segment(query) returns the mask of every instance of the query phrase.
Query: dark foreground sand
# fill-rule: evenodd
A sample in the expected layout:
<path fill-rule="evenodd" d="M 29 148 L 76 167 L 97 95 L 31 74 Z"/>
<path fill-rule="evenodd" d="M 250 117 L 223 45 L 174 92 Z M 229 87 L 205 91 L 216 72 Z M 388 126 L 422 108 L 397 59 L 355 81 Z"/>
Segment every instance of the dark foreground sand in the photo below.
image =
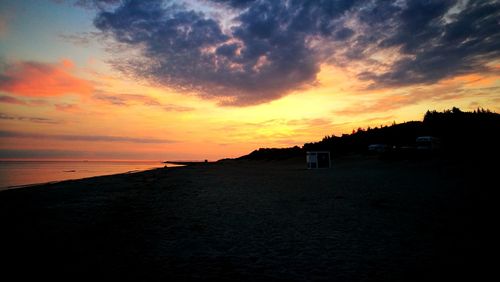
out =
<path fill-rule="evenodd" d="M 3 276 L 14 274 L 17 280 L 27 276 L 75 279 L 83 278 L 100 279 L 171 280 L 229 280 L 233 281 L 296 280 L 353 281 L 425 281 L 462 278 L 480 279 L 488 269 L 487 258 L 490 227 L 499 222 L 493 219 L 492 190 L 497 187 L 487 182 L 496 179 L 497 167 L 442 161 L 384 161 L 373 159 L 344 159 L 336 161 L 331 170 L 304 170 L 302 161 L 277 162 L 233 161 L 94 178 L 0 192 L 0 246 Z"/>

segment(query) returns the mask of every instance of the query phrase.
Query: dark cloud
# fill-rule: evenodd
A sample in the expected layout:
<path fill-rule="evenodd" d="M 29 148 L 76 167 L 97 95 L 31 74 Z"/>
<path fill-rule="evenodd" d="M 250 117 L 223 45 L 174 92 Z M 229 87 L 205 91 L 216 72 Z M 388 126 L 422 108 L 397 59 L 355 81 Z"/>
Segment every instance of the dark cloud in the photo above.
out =
<path fill-rule="evenodd" d="M 224 4 L 234 8 L 243 8 L 247 7 L 253 3 L 258 1 L 256 0 L 213 0 L 209 2 L 211 2 Z"/>
<path fill-rule="evenodd" d="M 78 141 L 101 142 L 119 142 L 142 143 L 147 144 L 174 143 L 175 141 L 163 139 L 151 138 L 129 137 L 117 136 L 95 135 L 63 135 L 53 134 L 31 133 L 12 131 L 0 130 L 0 138 L 22 138 L 43 139 L 47 139 L 67 141 Z"/>
<path fill-rule="evenodd" d="M 101 93 L 97 93 L 92 96 L 96 99 L 117 106 L 130 106 L 138 104 L 146 106 L 157 107 L 161 108 L 166 111 L 175 111 L 180 112 L 193 110 L 192 108 L 188 107 L 171 104 L 166 104 L 162 103 L 156 99 L 145 95 L 137 94 L 127 94 Z"/>
<path fill-rule="evenodd" d="M 120 3 L 123 0 L 77 0 L 74 2 L 78 5 L 111 5 Z"/>
<path fill-rule="evenodd" d="M 1 95 L 0 96 L 0 103 L 16 104 L 19 105 L 36 106 L 47 105 L 48 103 L 47 101 L 39 99 L 28 99 L 30 100 L 19 99 L 11 96 Z"/>
<path fill-rule="evenodd" d="M 349 38 L 354 35 L 354 31 L 351 29 L 347 28 L 343 28 L 339 30 L 334 34 L 334 38 L 337 40 L 345 40 Z"/>
<path fill-rule="evenodd" d="M 410 0 L 393 1 L 377 0 L 364 1 L 346 0 L 324 0 L 310 1 L 290 0 L 276 1 L 254 0 L 203 0 L 214 3 L 220 14 L 233 17 L 230 26 L 220 21 L 221 17 L 212 18 L 208 15 L 176 2 L 156 0 L 148 1 L 128 0 L 119 2 L 118 8 L 99 11 L 94 21 L 95 26 L 104 34 L 120 44 L 139 52 L 139 56 L 116 59 L 114 66 L 123 71 L 159 84 L 182 91 L 193 92 L 208 98 L 218 98 L 221 104 L 240 105 L 256 104 L 279 98 L 293 91 L 314 83 L 321 63 L 344 65 L 354 60 L 365 62 L 371 66 L 359 74 L 359 78 L 372 81 L 372 87 L 391 87 L 434 82 L 450 76 L 487 70 L 486 63 L 500 57 L 500 44 L 499 31 L 500 1 Z M 385 50 L 397 54 L 395 59 L 383 62 L 373 57 L 374 53 Z"/>
<path fill-rule="evenodd" d="M 38 123 L 55 124 L 59 124 L 62 122 L 61 121 L 53 119 L 48 118 L 32 117 L 28 117 L 15 115 L 11 115 L 3 113 L 0 113 L 0 119 L 7 120 L 25 121 L 29 122 Z"/>
<path fill-rule="evenodd" d="M 29 103 L 27 103 L 23 100 L 13 97 L 4 95 L 0 95 L 0 103 L 18 104 L 19 105 L 26 105 Z"/>
<path fill-rule="evenodd" d="M 129 0 L 114 11 L 99 13 L 94 22 L 96 27 L 119 42 L 141 50 L 142 57 L 115 63 L 118 68 L 149 79 L 157 83 L 180 90 L 195 91 L 206 97 L 225 97 L 222 103 L 240 105 L 260 103 L 281 97 L 291 91 L 314 81 L 320 63 L 315 52 L 308 45 L 307 38 L 313 34 L 329 36 L 336 28 L 331 24 L 334 18 L 350 7 L 356 1 L 319 1 L 317 6 L 308 2 L 292 1 L 288 4 L 280 1 L 247 1 L 248 8 L 242 11 L 235 20 L 240 23 L 228 32 L 223 32 L 220 23 L 199 12 L 188 10 L 178 5 L 168 5 L 163 1 L 137 1 Z M 240 6 L 240 1 L 226 1 L 229 5 Z"/>
<path fill-rule="evenodd" d="M 451 76 L 471 73 L 488 71 L 486 64 L 500 57 L 500 1 L 470 1 L 454 15 L 453 10 L 458 8 L 457 1 L 408 1 L 406 8 L 395 13 L 389 18 L 398 24 L 394 32 L 384 35 L 385 39 L 379 42 L 378 48 L 400 47 L 402 58 L 392 63 L 387 71 L 382 73 L 365 72 L 359 77 L 373 81 L 372 87 L 386 87 L 403 86 L 422 83 L 426 84 L 435 82 Z"/>

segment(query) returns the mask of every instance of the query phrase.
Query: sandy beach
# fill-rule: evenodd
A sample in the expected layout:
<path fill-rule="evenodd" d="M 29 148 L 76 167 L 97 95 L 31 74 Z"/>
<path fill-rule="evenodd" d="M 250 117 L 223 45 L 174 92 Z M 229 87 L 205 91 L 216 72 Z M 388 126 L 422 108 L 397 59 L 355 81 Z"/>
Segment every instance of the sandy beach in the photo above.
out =
<path fill-rule="evenodd" d="M 251 161 L 235 160 L 173 168 L 165 168 L 130 174 L 97 177 L 4 191 L 0 192 L 1 251 L 4 258 L 3 272 L 13 274 L 19 279 L 32 276 L 71 279 L 79 278 L 100 279 L 172 280 L 289 281 L 426 281 L 480 276 L 475 265 L 481 263 L 488 234 L 486 226 L 493 209 L 491 195 L 492 187 L 486 184 L 493 178 L 494 168 L 443 160 L 387 161 L 371 158 L 352 157 L 334 161 L 332 169 L 306 170 L 303 160 L 273 161 Z"/>

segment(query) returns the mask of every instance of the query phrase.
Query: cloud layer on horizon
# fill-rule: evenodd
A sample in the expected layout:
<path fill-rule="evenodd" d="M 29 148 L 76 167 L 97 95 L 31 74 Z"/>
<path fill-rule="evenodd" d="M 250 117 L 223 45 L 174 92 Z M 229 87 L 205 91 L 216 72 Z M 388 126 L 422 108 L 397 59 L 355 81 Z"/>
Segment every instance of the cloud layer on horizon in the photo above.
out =
<path fill-rule="evenodd" d="M 121 136 L 97 135 L 71 135 L 53 134 L 35 133 L 31 133 L 15 131 L 4 130 L 0 130 L 0 138 L 20 138 L 43 139 L 47 139 L 67 141 L 77 141 L 100 142 L 127 142 L 131 143 L 152 144 L 173 143 L 177 141 L 164 139 Z"/>
<path fill-rule="evenodd" d="M 207 6 L 211 12 L 177 1 L 148 1 L 127 0 L 123 1 L 86 1 L 99 8 L 94 23 L 97 28 L 116 43 L 125 46 L 139 54 L 133 58 L 115 60 L 114 67 L 157 84 L 183 91 L 194 92 L 204 97 L 218 99 L 221 104 L 242 106 L 267 102 L 281 97 L 295 90 L 314 84 L 321 65 L 325 63 L 346 67 L 360 63 L 363 67 L 354 70 L 360 80 L 366 80 L 370 88 L 394 87 L 433 83 L 452 76 L 489 71 L 488 63 L 500 59 L 500 33 L 499 29 L 500 1 L 423 0 L 389 1 L 376 0 L 366 1 L 350 0 L 306 1 L 294 0 L 284 1 L 244 0 L 198 0 L 198 4 Z M 119 58 L 123 51 L 118 49 L 112 53 Z"/>

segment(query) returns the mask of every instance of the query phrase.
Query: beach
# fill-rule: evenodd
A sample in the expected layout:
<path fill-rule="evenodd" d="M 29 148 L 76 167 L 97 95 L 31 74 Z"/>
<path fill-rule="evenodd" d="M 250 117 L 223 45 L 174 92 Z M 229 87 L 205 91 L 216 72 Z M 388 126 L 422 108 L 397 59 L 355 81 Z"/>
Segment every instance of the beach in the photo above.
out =
<path fill-rule="evenodd" d="M 306 170 L 304 159 L 273 161 L 232 160 L 170 168 L 161 168 L 142 172 L 89 178 L 10 190 L 0 191 L 1 251 L 7 261 L 3 266 L 4 270 L 20 279 L 32 276 L 69 279 L 82 278 L 96 279 L 177 280 L 272 281 L 432 281 L 471 277 L 480 278 L 485 272 L 476 272 L 478 264 L 482 264 L 494 207 L 490 182 L 494 177 L 494 167 L 450 160 L 382 160 L 372 157 L 357 156 L 334 159 L 331 169 Z"/>

